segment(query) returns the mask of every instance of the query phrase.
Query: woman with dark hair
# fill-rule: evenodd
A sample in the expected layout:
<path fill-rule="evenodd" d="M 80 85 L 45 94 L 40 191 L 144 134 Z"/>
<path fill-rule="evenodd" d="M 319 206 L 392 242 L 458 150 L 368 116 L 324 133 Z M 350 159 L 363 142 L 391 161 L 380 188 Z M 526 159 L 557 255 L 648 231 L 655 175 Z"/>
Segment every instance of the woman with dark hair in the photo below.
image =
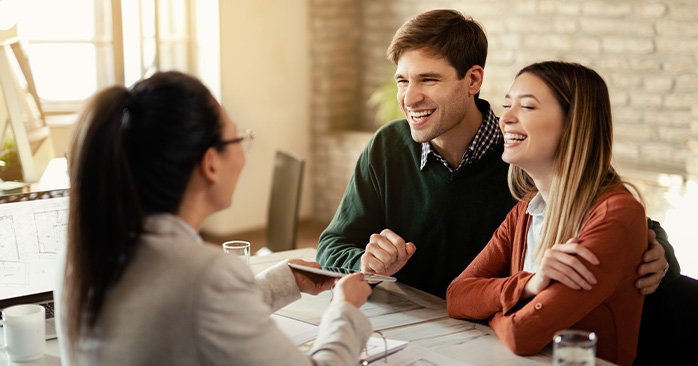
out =
<path fill-rule="evenodd" d="M 534 354 L 545 348 L 557 330 L 573 328 L 595 331 L 598 337 L 598 357 L 624 365 L 631 364 L 635 356 L 644 297 L 635 289 L 636 270 L 647 244 L 647 226 L 643 205 L 626 189 L 627 185 L 612 167 L 612 125 L 610 101 L 606 84 L 596 72 L 579 64 L 560 62 L 542 62 L 527 66 L 519 72 L 505 98 L 505 110 L 499 121 L 504 137 L 503 160 L 509 163 L 509 187 L 518 204 L 512 209 L 484 249 L 450 285 L 447 292 L 448 314 L 455 318 L 486 319 L 505 344 L 516 354 Z"/>
<path fill-rule="evenodd" d="M 358 309 L 366 300 L 371 289 L 361 275 L 347 276 L 336 283 L 332 301 L 323 318 L 311 356 L 303 355 L 269 319 L 270 313 L 299 298 L 301 292 L 316 294 L 335 285 L 332 281 L 293 270 L 283 262 L 254 277 L 248 266 L 238 259 L 202 242 L 197 232 L 203 220 L 213 213 L 229 206 L 245 157 L 241 144 L 253 136 L 237 132 L 236 126 L 202 83 L 194 78 L 178 72 L 164 72 L 141 81 L 131 89 L 115 86 L 98 93 L 87 106 L 76 129 L 70 164 L 71 191 L 66 262 L 63 287 L 57 291 L 58 328 L 64 363 L 80 365 L 153 365 L 244 364 L 248 365 L 355 364 L 371 330 L 370 323 Z M 298 263 L 317 266 L 310 262 L 291 260 Z"/>

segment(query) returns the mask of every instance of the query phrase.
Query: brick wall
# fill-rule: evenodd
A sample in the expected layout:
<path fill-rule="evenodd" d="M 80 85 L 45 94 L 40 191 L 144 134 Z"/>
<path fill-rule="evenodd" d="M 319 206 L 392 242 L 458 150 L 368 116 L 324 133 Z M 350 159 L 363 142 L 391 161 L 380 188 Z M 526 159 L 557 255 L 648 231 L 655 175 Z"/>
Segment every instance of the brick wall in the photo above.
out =
<path fill-rule="evenodd" d="M 361 72 L 361 2 L 354 0 L 309 0 L 311 39 L 310 43 L 312 88 L 311 99 L 311 144 L 312 158 L 310 183 L 313 187 L 313 214 L 315 219 L 321 221 L 329 221 L 334 213 L 344 188 L 339 186 L 345 185 L 351 173 L 347 171 L 349 163 L 342 165 L 342 158 L 336 158 L 337 154 L 347 149 L 339 141 L 347 130 L 355 129 L 357 125 L 356 113 L 360 98 Z"/>
<path fill-rule="evenodd" d="M 692 113 L 690 134 L 689 151 L 689 155 L 686 166 L 689 177 L 693 180 L 698 181 L 698 103 L 694 100 L 692 108 Z"/>
<path fill-rule="evenodd" d="M 340 131 L 348 128 L 368 130 L 373 128 L 373 113 L 364 102 L 376 88 L 391 77 L 394 68 L 385 58 L 385 51 L 396 29 L 406 20 L 426 10 L 437 8 L 454 8 L 474 17 L 485 28 L 490 44 L 482 97 L 491 101 L 497 112 L 516 71 L 530 62 L 552 59 L 580 62 L 597 70 L 605 79 L 609 87 L 613 104 L 616 160 L 626 164 L 698 178 L 698 46 L 698 2 L 675 0 L 654 1 L 634 0 L 605 1 L 601 0 L 500 0 L 480 1 L 391 0 L 311 0 L 312 28 L 314 157 L 317 164 L 314 172 L 316 219 L 330 220 L 349 176 L 338 172 L 350 173 L 360 148 L 347 147 L 348 140 L 365 144 L 368 138 L 345 138 Z M 339 180 L 330 182 L 330 175 Z"/>

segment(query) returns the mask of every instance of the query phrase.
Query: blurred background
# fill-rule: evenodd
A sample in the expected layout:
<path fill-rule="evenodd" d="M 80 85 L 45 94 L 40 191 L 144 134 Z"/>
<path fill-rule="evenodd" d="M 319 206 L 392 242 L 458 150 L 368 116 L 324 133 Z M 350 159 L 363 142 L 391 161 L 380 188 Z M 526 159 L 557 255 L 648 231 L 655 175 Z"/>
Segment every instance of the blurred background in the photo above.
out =
<path fill-rule="evenodd" d="M 614 117 L 614 152 L 618 171 L 641 189 L 649 215 L 664 226 L 685 274 L 698 278 L 698 249 L 691 229 L 698 217 L 698 0 L 493 0 L 487 1 L 379 0 L 0 0 L 0 57 L 9 60 L 8 68 L 25 91 L 29 85 L 22 77 L 22 62 L 10 46 L 10 39 L 19 40 L 31 70 L 35 92 L 34 114 L 41 115 L 47 133 L 38 134 L 25 122 L 37 179 L 51 159 L 68 153 L 73 122 L 85 99 L 100 89 L 115 83 L 128 85 L 159 70 L 179 70 L 196 75 L 206 83 L 239 126 L 253 129 L 257 135 L 231 208 L 211 217 L 201 230 L 213 240 L 261 234 L 266 224 L 275 149 L 284 149 L 306 159 L 300 208 L 301 245 L 315 245 L 319 233 L 332 217 L 352 173 L 355 161 L 377 127 L 397 117 L 392 64 L 387 61 L 384 53 L 396 29 L 407 19 L 433 8 L 455 8 L 479 21 L 489 37 L 489 52 L 482 94 L 500 114 L 503 97 L 518 69 L 532 62 L 553 59 L 579 62 L 598 70 L 610 88 Z M 33 180 L 17 174 L 16 133 L 4 122 L 12 112 L 0 98 L 0 124 L 6 131 L 0 155 L 0 178 L 7 180 Z"/>

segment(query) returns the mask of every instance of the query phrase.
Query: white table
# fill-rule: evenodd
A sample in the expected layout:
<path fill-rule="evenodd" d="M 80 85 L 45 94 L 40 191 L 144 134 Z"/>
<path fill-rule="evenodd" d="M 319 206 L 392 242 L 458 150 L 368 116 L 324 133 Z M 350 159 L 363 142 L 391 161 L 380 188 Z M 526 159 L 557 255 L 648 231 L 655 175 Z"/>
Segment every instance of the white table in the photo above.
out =
<path fill-rule="evenodd" d="M 537 355 L 524 357 L 518 356 L 509 351 L 487 324 L 472 322 L 450 318 L 447 313 L 445 300 L 435 296 L 400 283 L 382 283 L 376 287 L 361 311 L 369 318 L 374 330 L 379 330 L 387 338 L 409 341 L 410 345 L 418 345 L 440 354 L 471 365 L 552 365 L 552 351 L 550 346 Z M 322 313 L 329 303 L 330 291 L 314 296 L 303 294 L 301 299 L 281 309 L 278 313 L 316 324 L 320 322 Z M 316 249 L 300 249 L 271 254 L 267 256 L 250 258 L 253 271 L 257 273 L 283 259 L 298 258 L 315 261 Z M 596 365 L 611 365 L 613 364 L 597 358 Z"/>
<path fill-rule="evenodd" d="M 58 341 L 54 339 L 54 340 L 47 341 L 47 347 L 46 352 L 42 358 L 38 360 L 30 362 L 17 362 L 17 363 L 9 361 L 7 354 L 4 352 L 0 351 L 0 366 L 10 365 L 15 366 L 57 366 L 61 365 L 60 354 L 58 345 Z M 0 332 L 0 339 L 4 344 L 4 332 Z"/>
<path fill-rule="evenodd" d="M 440 354 L 471 365 L 552 365 L 551 348 L 547 348 L 537 355 L 525 357 L 517 356 L 510 352 L 498 338 L 491 328 L 485 324 L 453 319 L 447 315 L 445 300 L 400 283 L 382 283 L 376 287 L 361 311 L 368 317 L 374 329 L 381 331 L 386 338 L 410 341 L 410 345 L 418 345 Z M 316 324 L 320 322 L 323 310 L 329 305 L 330 291 L 314 296 L 303 294 L 301 299 L 281 309 L 278 313 Z M 290 258 L 315 259 L 316 249 L 299 249 L 262 256 L 254 256 L 250 259 L 252 270 L 257 273 L 281 260 Z M 35 366 L 60 365 L 58 342 L 53 340 L 47 342 L 47 352 L 43 358 L 34 362 L 13 364 L 9 362 L 4 352 L 0 352 L 0 366 L 9 365 Z M 597 365 L 611 365 L 611 363 L 596 358 Z"/>

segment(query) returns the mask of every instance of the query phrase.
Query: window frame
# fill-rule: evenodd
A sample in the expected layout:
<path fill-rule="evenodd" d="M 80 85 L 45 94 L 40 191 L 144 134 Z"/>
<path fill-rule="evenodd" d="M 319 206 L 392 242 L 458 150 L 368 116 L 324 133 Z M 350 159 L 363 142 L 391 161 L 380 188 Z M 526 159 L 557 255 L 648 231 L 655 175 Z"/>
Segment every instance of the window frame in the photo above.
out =
<path fill-rule="evenodd" d="M 176 65 L 175 69 L 185 72 L 190 72 L 195 69 L 193 50 L 193 14 L 193 0 L 130 0 L 94 0 L 95 36 L 91 39 L 70 39 L 34 38 L 22 40 L 29 45 L 66 44 L 92 44 L 95 50 L 96 73 L 95 78 L 97 90 L 116 84 L 125 86 L 126 80 L 126 68 L 124 36 L 123 9 L 124 4 L 138 7 L 138 53 L 140 68 L 138 79 L 145 77 L 162 68 L 163 60 L 167 60 L 171 56 L 164 52 L 166 47 L 179 44 L 184 48 L 186 55 L 183 62 L 172 61 L 170 65 Z M 42 107 L 47 115 L 52 115 L 78 112 L 85 100 L 48 100 L 40 97 Z M 181 26 L 184 30 L 183 34 L 172 35 L 161 29 L 161 16 L 171 15 L 176 6 L 182 7 L 181 11 L 184 16 Z M 152 64 L 146 65 L 144 43 L 154 41 L 154 57 Z M 145 21 L 153 21 L 155 32 L 154 37 L 146 37 L 143 33 Z M 152 4 L 154 8 L 152 9 L 153 18 L 150 20 L 144 19 L 143 8 L 147 3 Z M 39 89 L 38 94 L 42 95 Z"/>

